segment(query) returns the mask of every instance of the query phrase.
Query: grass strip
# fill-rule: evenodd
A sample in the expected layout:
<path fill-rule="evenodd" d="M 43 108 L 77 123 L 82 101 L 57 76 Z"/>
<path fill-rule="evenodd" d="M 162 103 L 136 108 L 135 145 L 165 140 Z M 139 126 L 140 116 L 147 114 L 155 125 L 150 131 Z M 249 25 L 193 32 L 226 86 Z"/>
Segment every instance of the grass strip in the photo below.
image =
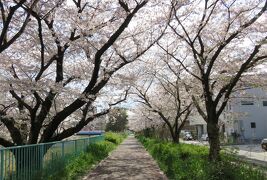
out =
<path fill-rule="evenodd" d="M 160 167 L 165 173 L 169 179 L 182 180 L 229 180 L 263 180 L 267 179 L 266 176 L 262 170 L 254 167 L 246 163 L 243 163 L 233 156 L 223 153 L 221 154 L 222 159 L 221 161 L 212 163 L 208 161 L 208 147 L 188 144 L 175 144 L 170 142 L 166 142 L 159 140 L 139 136 L 138 139 L 145 147 L 153 157 L 158 163 Z"/>

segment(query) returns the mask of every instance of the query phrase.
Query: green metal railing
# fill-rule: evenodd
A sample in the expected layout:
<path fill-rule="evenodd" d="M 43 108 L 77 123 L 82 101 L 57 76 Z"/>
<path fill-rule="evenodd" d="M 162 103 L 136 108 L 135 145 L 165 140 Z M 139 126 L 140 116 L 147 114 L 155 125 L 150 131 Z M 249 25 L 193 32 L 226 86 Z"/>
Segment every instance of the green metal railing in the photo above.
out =
<path fill-rule="evenodd" d="M 8 179 L 15 180 L 23 180 L 42 179 L 43 174 L 49 174 L 58 170 L 62 169 L 71 157 L 78 156 L 80 153 L 85 151 L 89 144 L 104 140 L 104 135 L 99 135 L 101 136 L 97 136 L 86 138 L 73 140 L 53 142 L 49 143 L 45 143 L 32 145 L 18 146 L 0 149 L 0 180 L 4 180 Z"/>

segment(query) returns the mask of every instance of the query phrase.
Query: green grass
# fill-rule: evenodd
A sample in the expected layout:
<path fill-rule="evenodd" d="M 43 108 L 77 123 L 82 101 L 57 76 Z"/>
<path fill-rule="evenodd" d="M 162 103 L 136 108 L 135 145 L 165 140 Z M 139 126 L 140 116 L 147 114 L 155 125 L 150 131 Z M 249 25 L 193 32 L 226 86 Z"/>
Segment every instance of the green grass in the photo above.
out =
<path fill-rule="evenodd" d="M 228 180 L 262 180 L 267 179 L 262 171 L 259 169 L 254 168 L 246 163 L 242 163 L 232 156 L 224 154 L 222 154 L 222 161 L 216 163 L 212 163 L 208 161 L 208 147 L 192 145 L 188 144 L 175 144 L 168 142 L 164 142 L 159 140 L 146 138 L 141 136 L 137 138 L 145 147 L 153 157 L 158 163 L 160 167 L 165 173 L 169 179 L 184 180 Z"/>
<path fill-rule="evenodd" d="M 66 157 L 68 159 L 67 163 L 63 163 L 59 159 L 59 163 L 55 162 L 49 166 L 48 167 L 57 169 L 53 172 L 55 173 L 46 174 L 44 170 L 43 174 L 43 178 L 41 179 L 50 180 L 75 180 L 87 173 L 92 167 L 108 156 L 110 152 L 116 148 L 118 144 L 122 142 L 124 138 L 126 138 L 125 134 L 111 133 L 106 133 L 105 136 L 105 140 L 100 142 L 94 143 L 89 145 L 84 153 L 82 153 L 78 156 Z M 52 171 L 48 171 L 46 172 L 50 172 Z"/>
<path fill-rule="evenodd" d="M 107 141 L 118 145 L 119 144 L 128 136 L 124 133 L 120 133 L 106 132 L 105 135 L 105 141 Z"/>

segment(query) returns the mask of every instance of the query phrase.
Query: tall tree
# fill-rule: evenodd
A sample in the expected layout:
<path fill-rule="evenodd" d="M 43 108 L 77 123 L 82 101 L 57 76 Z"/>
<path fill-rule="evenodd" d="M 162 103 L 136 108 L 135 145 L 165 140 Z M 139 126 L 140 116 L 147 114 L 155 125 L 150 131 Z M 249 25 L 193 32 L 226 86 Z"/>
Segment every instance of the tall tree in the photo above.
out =
<path fill-rule="evenodd" d="M 128 117 L 126 109 L 122 108 L 114 107 L 116 108 L 111 109 L 110 113 L 109 114 L 109 119 L 107 124 L 106 125 L 106 131 L 122 132 L 126 130 L 127 130 L 128 121 Z"/>
<path fill-rule="evenodd" d="M 169 26 L 173 34 L 166 38 L 173 42 L 172 50 L 167 49 L 164 40 L 159 44 L 161 48 L 171 56 L 176 63 L 181 64 L 191 77 L 195 85 L 187 85 L 187 90 L 190 94 L 199 113 L 206 120 L 210 146 L 209 157 L 211 161 L 216 161 L 220 159 L 219 153 L 220 149 L 218 120 L 224 109 L 234 89 L 244 74 L 259 64 L 263 63 L 267 59 L 266 48 L 266 14 L 267 0 L 248 1 L 234 0 L 236 1 L 213 0 L 197 1 L 189 0 L 182 5 L 173 0 L 171 4 L 173 13 L 169 22 Z M 204 102 L 201 107 L 202 101 Z"/>
<path fill-rule="evenodd" d="M 1 100 L 0 121 L 11 136 L 11 139 L 0 137 L 0 145 L 7 147 L 16 145 L 33 144 L 61 140 L 70 136 L 79 131 L 93 119 L 109 112 L 106 110 L 92 114 L 88 111 L 97 102 L 101 101 L 103 91 L 115 91 L 116 85 L 108 83 L 112 78 L 117 76 L 120 69 L 139 58 L 161 37 L 163 27 L 157 18 L 150 20 L 149 15 L 155 6 L 161 7 L 154 2 L 150 3 L 146 0 L 138 1 L 93 1 L 78 0 L 66 1 L 41 1 L 36 3 L 36 8 L 32 8 L 28 3 L 20 7 L 29 14 L 32 20 L 28 23 L 23 33 L 17 41 L 13 42 L 12 46 L 1 53 L 1 92 L 5 98 Z M 59 128 L 65 123 L 74 118 L 80 119 L 64 129 Z M 111 106 L 118 103 L 108 102 Z M 134 19 L 135 23 L 131 23 Z"/>
<path fill-rule="evenodd" d="M 179 143 L 180 133 L 186 122 L 187 122 L 192 110 L 192 102 L 187 93 L 185 89 L 183 84 L 186 78 L 183 74 L 183 69 L 178 67 L 178 66 L 174 69 L 170 66 L 169 61 L 170 56 L 164 52 L 160 51 L 156 53 L 158 61 L 150 67 L 147 65 L 145 66 L 149 69 L 144 74 L 142 78 L 136 83 L 135 88 L 137 97 L 136 101 L 140 103 L 142 107 L 142 112 L 146 111 L 146 118 L 150 120 L 149 124 L 158 124 L 158 119 L 162 120 L 162 123 L 168 130 L 174 143 Z M 159 117 L 154 119 L 155 115 Z M 150 63 L 150 60 L 147 62 Z"/>
<path fill-rule="evenodd" d="M 35 0 L 29 3 L 28 4 L 26 0 L 15 1 L 3 0 L 5 1 L 0 0 L 1 21 L 0 42 L 0 53 L 7 49 L 10 46 L 21 36 L 30 20 L 30 14 L 26 11 L 24 11 L 22 7 L 26 5 L 27 5 L 29 10 L 34 10 L 35 6 L 39 0 Z"/>

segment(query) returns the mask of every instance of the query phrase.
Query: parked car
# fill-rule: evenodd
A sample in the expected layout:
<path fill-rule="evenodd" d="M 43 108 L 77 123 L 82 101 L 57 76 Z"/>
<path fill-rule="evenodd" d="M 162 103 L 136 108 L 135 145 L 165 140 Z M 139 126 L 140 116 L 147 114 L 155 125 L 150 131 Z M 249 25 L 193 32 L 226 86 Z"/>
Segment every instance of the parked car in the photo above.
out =
<path fill-rule="evenodd" d="M 267 138 L 266 138 L 262 140 L 261 144 L 262 150 L 263 148 L 266 152 L 267 150 Z"/>
<path fill-rule="evenodd" d="M 203 141 L 208 141 L 209 139 L 208 134 L 202 134 L 201 138 L 199 138 Z"/>
<path fill-rule="evenodd" d="M 185 133 L 184 131 L 183 140 L 193 140 L 193 136 L 192 136 L 191 132 L 186 131 Z"/>

